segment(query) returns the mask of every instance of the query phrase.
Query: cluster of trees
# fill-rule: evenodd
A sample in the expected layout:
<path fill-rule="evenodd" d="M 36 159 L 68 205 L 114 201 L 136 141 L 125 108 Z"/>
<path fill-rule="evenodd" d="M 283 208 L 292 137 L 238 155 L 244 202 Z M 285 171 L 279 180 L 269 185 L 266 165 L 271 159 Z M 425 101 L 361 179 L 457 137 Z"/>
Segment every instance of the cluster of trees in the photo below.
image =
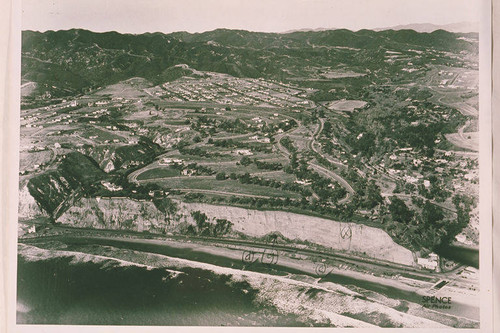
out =
<path fill-rule="evenodd" d="M 146 183 L 141 185 L 134 183 L 130 183 L 125 175 L 118 174 L 114 174 L 107 178 L 106 180 L 113 184 L 115 184 L 122 187 L 122 190 L 116 191 L 110 191 L 99 182 L 91 184 L 82 189 L 83 195 L 87 197 L 94 197 L 98 196 L 107 197 L 127 197 L 138 200 L 147 200 L 151 199 L 150 193 L 159 193 L 168 192 L 171 194 L 177 194 L 181 193 L 177 190 L 166 189 L 154 183 Z"/>
<path fill-rule="evenodd" d="M 259 129 L 255 126 L 250 125 L 252 124 L 248 124 L 241 120 L 241 119 L 238 118 L 233 120 L 229 119 L 225 119 L 218 124 L 218 128 L 219 128 L 227 132 L 236 133 L 244 133 L 253 132 Z"/>
<path fill-rule="evenodd" d="M 322 145 L 322 151 L 327 154 L 333 156 L 337 155 L 339 150 L 342 150 L 342 148 L 338 143 L 334 143 L 329 139 L 323 139 L 320 141 Z"/>
<path fill-rule="evenodd" d="M 268 145 L 255 142 L 251 143 L 242 142 L 233 140 L 234 139 L 226 139 L 214 140 L 210 138 L 208 141 L 209 144 L 212 144 L 217 147 L 230 148 L 241 148 L 246 149 L 244 148 L 250 149 L 253 151 L 264 152 L 268 153 L 272 151 L 272 150 Z"/>
<path fill-rule="evenodd" d="M 190 148 L 184 147 L 178 147 L 179 152 L 184 155 L 188 155 L 204 157 L 210 158 L 211 157 L 218 157 L 222 156 L 220 153 L 216 152 L 210 152 L 206 150 L 199 147 Z"/>
<path fill-rule="evenodd" d="M 345 205 L 341 205 L 333 207 L 329 205 L 315 201 L 310 202 L 304 196 L 300 199 L 282 198 L 277 197 L 265 198 L 240 197 L 236 196 L 227 197 L 223 196 L 210 196 L 210 199 L 203 194 L 191 194 L 193 193 L 184 195 L 185 201 L 197 201 L 233 205 L 241 205 L 249 208 L 262 209 L 281 209 L 286 211 L 290 211 L 321 216 L 337 220 L 343 220 L 345 221 L 352 220 L 354 212 L 352 209 Z"/>
<path fill-rule="evenodd" d="M 258 169 L 267 170 L 272 170 L 274 171 L 283 169 L 283 165 L 281 163 L 277 162 L 270 162 L 260 161 L 256 159 L 257 158 L 252 159 L 247 156 L 242 157 L 242 158 L 239 163 L 244 166 L 247 166 L 253 163 L 255 164 Z"/>
<path fill-rule="evenodd" d="M 181 163 L 175 163 L 171 165 L 171 168 L 179 170 L 189 169 L 191 170 L 195 170 L 195 171 L 197 175 L 212 175 L 216 173 L 213 169 L 207 166 L 197 164 L 197 163 L 193 162 L 186 165 L 185 165 Z"/>
<path fill-rule="evenodd" d="M 330 170 L 334 171 L 338 168 L 335 165 L 321 155 L 314 151 L 311 151 L 311 153 L 319 164 L 329 169 Z"/>
<path fill-rule="evenodd" d="M 417 190 L 418 188 L 418 193 L 427 199 L 432 200 L 439 202 L 443 202 L 452 195 L 450 191 L 446 189 L 442 178 L 439 178 L 435 175 L 429 175 L 428 179 L 431 185 L 428 189 L 422 184 L 418 185 Z"/>
<path fill-rule="evenodd" d="M 277 133 L 280 129 L 284 132 L 286 132 L 297 126 L 297 122 L 293 119 L 289 120 L 283 121 L 277 124 L 265 124 L 260 130 L 264 133 L 268 133 L 269 135 L 273 135 Z"/>
<path fill-rule="evenodd" d="M 157 209 L 163 213 L 164 213 L 164 217 L 167 222 L 167 224 L 170 224 L 171 218 L 177 213 L 178 209 L 178 207 L 176 203 L 171 198 L 165 197 L 161 197 L 163 198 L 157 198 L 153 199 L 153 203 Z"/>
<path fill-rule="evenodd" d="M 412 200 L 416 205 L 416 209 L 410 209 L 404 201 L 394 196 L 390 198 L 391 202 L 389 207 L 390 220 L 385 222 L 384 227 L 388 232 L 405 245 L 417 250 L 424 249 L 431 251 L 441 246 L 450 244 L 455 238 L 468 224 L 470 220 L 470 216 L 474 203 L 470 197 L 459 195 L 455 195 L 452 200 L 457 212 L 455 217 L 453 214 L 446 214 L 441 207 L 427 200 Z"/>
<path fill-rule="evenodd" d="M 292 154 L 297 152 L 297 148 L 294 146 L 293 141 L 287 136 L 285 136 L 281 138 L 280 143 Z"/>
<path fill-rule="evenodd" d="M 340 174 L 343 178 L 347 180 L 354 190 L 355 194 L 353 195 L 353 199 L 350 204 L 356 209 L 373 209 L 380 205 L 383 205 L 383 199 L 380 188 L 373 179 L 371 180 L 366 179 L 360 176 L 354 169 L 349 167 L 348 169 L 342 170 Z"/>
<path fill-rule="evenodd" d="M 335 202 L 344 197 L 347 193 L 343 187 L 337 186 L 328 178 L 322 176 L 308 167 L 307 161 L 302 157 L 299 161 L 295 152 L 290 157 L 290 164 L 283 170 L 286 172 L 295 175 L 299 179 L 307 180 L 311 181 L 311 187 L 314 193 L 316 193 L 320 201 L 325 203 L 329 201 Z"/>
<path fill-rule="evenodd" d="M 257 131 L 258 129 L 257 127 L 250 124 L 246 124 L 245 122 L 238 118 L 233 120 L 229 119 L 225 119 L 221 120 L 213 118 L 206 116 L 199 116 L 191 125 L 191 129 L 195 130 L 203 134 L 207 134 L 213 135 L 218 132 L 219 129 L 232 133 L 247 133 Z"/>
<path fill-rule="evenodd" d="M 311 191 L 304 187 L 300 185 L 295 183 L 278 181 L 273 179 L 267 179 L 257 176 L 253 176 L 248 173 L 238 174 L 232 173 L 228 176 L 223 172 L 219 172 L 216 176 L 216 180 L 223 180 L 227 179 L 236 180 L 243 184 L 250 184 L 264 186 L 268 187 L 279 188 L 286 191 L 296 192 L 301 194 L 307 197 L 311 195 Z"/>
<path fill-rule="evenodd" d="M 443 134 L 455 132 L 457 127 L 465 121 L 465 117 L 456 110 L 431 103 L 429 99 L 433 94 L 427 89 L 402 89 L 391 95 L 386 88 L 370 86 L 366 91 L 366 99 L 370 100 L 371 107 L 369 112 L 352 113 L 347 120 L 340 118 L 349 133 L 345 137 L 345 141 L 354 154 L 360 154 L 365 157 L 369 158 L 375 154 L 381 154 L 387 151 L 388 146 L 395 146 L 388 148 L 411 147 L 429 157 L 433 156 L 436 146 L 435 139 L 441 138 Z M 364 135 L 359 137 L 360 132 Z M 325 135 L 329 132 L 325 130 Z"/>
<path fill-rule="evenodd" d="M 190 213 L 192 217 L 195 222 L 196 228 L 194 228 L 191 224 L 188 228 L 187 232 L 192 234 L 204 236 L 219 237 L 223 236 L 231 232 L 233 223 L 226 219 L 216 219 L 215 223 L 210 221 L 210 220 L 206 214 L 199 211 L 194 211 Z"/>
<path fill-rule="evenodd" d="M 253 161 L 257 168 L 263 170 L 270 170 L 274 171 L 283 169 L 283 165 L 281 163 L 277 162 L 272 162 L 258 161 L 257 159 L 253 159 L 255 160 Z"/>

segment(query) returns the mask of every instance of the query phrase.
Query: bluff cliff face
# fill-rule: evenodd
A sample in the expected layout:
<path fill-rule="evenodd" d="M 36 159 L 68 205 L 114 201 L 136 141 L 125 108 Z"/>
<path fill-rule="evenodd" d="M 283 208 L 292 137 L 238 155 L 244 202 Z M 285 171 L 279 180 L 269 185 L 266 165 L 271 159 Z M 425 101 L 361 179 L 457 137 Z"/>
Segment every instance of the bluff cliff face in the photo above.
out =
<path fill-rule="evenodd" d="M 49 215 L 44 211 L 43 211 L 37 202 L 34 198 L 30 193 L 27 186 L 27 181 L 21 181 L 19 192 L 18 215 L 20 219 L 29 219 L 41 216 L 47 217 Z"/>
<path fill-rule="evenodd" d="M 327 219 L 279 211 L 264 211 L 196 203 L 183 203 L 180 208 L 180 212 L 199 211 L 204 213 L 210 218 L 214 217 L 227 219 L 234 224 L 232 229 L 250 236 L 263 236 L 272 232 L 277 231 L 287 238 L 303 240 L 338 250 L 364 255 L 375 258 L 407 265 L 411 265 L 415 262 L 411 251 L 394 242 L 384 230 L 356 223 L 340 222 Z"/>
<path fill-rule="evenodd" d="M 164 214 L 158 210 L 152 202 L 148 201 L 142 201 L 126 198 L 81 198 L 78 203 L 67 210 L 55 221 L 59 223 L 73 225 L 79 227 L 86 227 L 98 229 L 108 229 L 123 230 L 160 232 L 172 229 L 174 225 L 178 224 L 178 218 L 174 221 L 170 222 Z"/>
<path fill-rule="evenodd" d="M 177 214 L 170 219 L 157 209 L 151 201 L 138 201 L 126 198 L 102 198 L 100 200 L 83 198 L 58 218 L 56 222 L 82 227 L 156 232 L 173 231 L 177 229 L 180 223 L 194 223 L 190 212 L 197 211 L 204 213 L 211 219 L 227 219 L 234 224 L 232 229 L 250 236 L 260 237 L 273 232 L 278 232 L 287 238 L 307 241 L 334 249 L 407 265 L 412 265 L 414 261 L 412 252 L 394 242 L 386 232 L 380 229 L 354 223 L 339 222 L 321 218 L 279 211 L 262 211 L 240 208 L 197 203 L 186 203 L 178 202 L 179 208 Z"/>

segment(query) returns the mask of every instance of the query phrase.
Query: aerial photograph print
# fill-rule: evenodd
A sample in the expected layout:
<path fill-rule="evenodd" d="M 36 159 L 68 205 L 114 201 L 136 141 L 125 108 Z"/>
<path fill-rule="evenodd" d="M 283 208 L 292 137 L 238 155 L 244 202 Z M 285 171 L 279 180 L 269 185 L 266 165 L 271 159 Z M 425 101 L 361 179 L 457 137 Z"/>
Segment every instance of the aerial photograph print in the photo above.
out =
<path fill-rule="evenodd" d="M 15 325 L 34 328 L 39 325 L 178 326 L 384 328 L 481 329 L 483 315 L 479 267 L 480 215 L 480 61 L 481 1 L 457 0 L 271 0 L 242 1 L 226 0 L 144 0 L 23 0 L 21 18 L 19 179 L 17 232 Z"/>

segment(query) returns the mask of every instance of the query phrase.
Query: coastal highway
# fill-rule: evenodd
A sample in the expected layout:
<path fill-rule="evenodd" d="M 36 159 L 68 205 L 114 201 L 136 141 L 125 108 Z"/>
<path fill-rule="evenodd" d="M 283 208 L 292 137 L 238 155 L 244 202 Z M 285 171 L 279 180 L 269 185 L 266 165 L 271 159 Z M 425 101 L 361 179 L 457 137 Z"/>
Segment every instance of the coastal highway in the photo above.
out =
<path fill-rule="evenodd" d="M 387 274 L 402 274 L 411 275 L 419 279 L 426 280 L 438 280 L 446 277 L 450 274 L 454 274 L 460 266 L 449 272 L 442 273 L 432 272 L 405 265 L 364 256 L 359 256 L 343 251 L 342 252 L 327 248 L 315 247 L 306 247 L 299 244 L 287 243 L 278 243 L 272 244 L 257 240 L 251 240 L 224 238 L 195 236 L 175 235 L 165 235 L 145 233 L 125 230 L 119 230 L 82 228 L 60 225 L 51 225 L 49 233 L 32 237 L 21 238 L 18 242 L 37 242 L 45 239 L 75 236 L 82 239 L 86 238 L 93 239 L 112 239 L 125 240 L 133 242 L 141 240 L 169 241 L 192 242 L 197 242 L 215 245 L 222 244 L 245 247 L 252 247 L 260 249 L 268 249 L 272 248 L 283 252 L 303 255 L 314 256 L 325 259 L 340 260 L 354 264 L 365 265 L 371 269 L 381 269 Z"/>
<path fill-rule="evenodd" d="M 454 298 L 452 311 L 443 311 L 443 315 L 463 316 L 471 320 L 478 320 L 478 307 L 473 293 L 465 288 L 471 283 L 463 280 L 458 274 L 459 266 L 455 271 L 444 273 L 427 272 L 411 267 L 333 251 L 295 246 L 291 244 L 220 238 L 200 237 L 146 235 L 132 232 L 105 230 L 79 229 L 70 227 L 54 226 L 52 231 L 58 231 L 59 235 L 36 237 L 22 239 L 18 242 L 43 248 L 45 244 L 65 244 L 73 251 L 87 251 L 89 245 L 102 246 L 107 249 L 130 250 L 162 255 L 236 269 L 261 272 L 274 275 L 291 274 L 303 274 L 318 278 L 322 281 L 351 285 L 385 295 L 387 297 L 418 303 L 424 295 L 435 295 L 433 290 L 440 281 L 453 282 L 453 286 L 446 285 L 445 295 L 452 293 Z M 95 246 L 89 248 L 96 250 Z"/>

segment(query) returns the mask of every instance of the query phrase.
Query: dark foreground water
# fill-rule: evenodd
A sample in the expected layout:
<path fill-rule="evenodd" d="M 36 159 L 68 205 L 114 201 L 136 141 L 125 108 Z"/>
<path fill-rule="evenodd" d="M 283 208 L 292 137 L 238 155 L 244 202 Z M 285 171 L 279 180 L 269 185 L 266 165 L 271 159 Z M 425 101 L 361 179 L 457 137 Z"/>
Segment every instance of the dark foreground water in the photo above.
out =
<path fill-rule="evenodd" d="M 257 292 L 245 282 L 234 282 L 230 276 L 216 274 L 210 271 L 190 268 L 180 269 L 185 273 L 173 278 L 165 269 L 147 269 L 140 266 L 121 267 L 111 260 L 104 263 L 87 262 L 73 263 L 70 258 L 58 258 L 41 261 L 27 262 L 21 256 L 18 260 L 18 299 L 21 306 L 18 312 L 18 323 L 62 324 L 163 325 L 197 325 L 216 326 L 220 325 L 267 326 L 290 326 L 319 325 L 314 322 L 303 323 L 296 316 L 279 314 L 274 308 L 258 304 L 255 299 Z M 184 248 L 175 248 L 168 245 L 108 239 L 81 239 L 73 237 L 57 237 L 67 246 L 66 250 L 80 252 L 80 246 L 107 246 L 150 253 L 155 253 L 239 269 L 249 269 L 242 261 Z M 372 291 L 390 298 L 404 300 L 419 304 L 422 296 L 414 292 L 338 274 L 330 274 L 322 280 Z M 456 303 L 451 310 L 437 310 L 475 320 L 479 320 L 479 307 Z M 270 267 L 262 264 L 252 265 L 251 270 L 280 275 L 304 273 L 279 264 Z"/>
<path fill-rule="evenodd" d="M 306 325 L 294 316 L 280 314 L 272 307 L 259 304 L 255 299 L 256 291 L 249 286 L 247 282 L 235 282 L 227 275 L 218 275 L 206 270 L 187 268 L 182 269 L 183 274 L 175 275 L 163 269 L 149 269 L 138 266 L 117 266 L 113 261 L 76 263 L 67 257 L 35 261 L 26 261 L 21 255 L 18 259 L 18 304 L 17 323 L 22 324 L 130 325 L 196 325 L 217 326 L 221 325 L 242 326 L 302 326 Z"/>

